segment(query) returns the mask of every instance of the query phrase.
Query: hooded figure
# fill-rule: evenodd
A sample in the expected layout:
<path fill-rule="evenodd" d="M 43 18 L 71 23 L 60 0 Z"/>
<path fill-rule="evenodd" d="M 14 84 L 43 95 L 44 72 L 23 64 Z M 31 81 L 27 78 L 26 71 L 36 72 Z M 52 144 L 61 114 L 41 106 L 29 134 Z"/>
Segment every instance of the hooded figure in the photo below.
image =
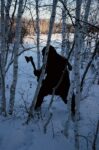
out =
<path fill-rule="evenodd" d="M 58 86 L 57 87 L 55 93 L 55 95 L 59 95 L 65 104 L 67 103 L 67 97 L 70 85 L 69 72 L 70 71 L 72 70 L 72 66 L 71 65 L 66 58 L 65 58 L 58 54 L 53 46 L 50 46 L 49 49 L 48 57 L 46 67 L 45 74 L 46 74 L 45 78 L 42 83 L 42 85 L 39 92 L 37 99 L 36 105 L 35 106 L 35 110 L 40 107 L 41 107 L 41 105 L 43 101 L 44 97 L 50 94 L 52 94 L 53 90 L 54 87 Z M 42 68 L 38 70 L 35 70 L 34 73 L 36 77 L 37 75 L 38 79 L 41 73 L 42 69 Z M 75 104 L 74 99 L 75 99 L 73 94 L 72 103 L 72 111 L 74 111 Z M 43 58 L 44 58 L 44 54 L 45 54 L 46 47 L 44 47 L 42 51 Z M 61 81 L 59 85 L 57 86 L 57 85 L 59 82 L 61 78 Z"/>

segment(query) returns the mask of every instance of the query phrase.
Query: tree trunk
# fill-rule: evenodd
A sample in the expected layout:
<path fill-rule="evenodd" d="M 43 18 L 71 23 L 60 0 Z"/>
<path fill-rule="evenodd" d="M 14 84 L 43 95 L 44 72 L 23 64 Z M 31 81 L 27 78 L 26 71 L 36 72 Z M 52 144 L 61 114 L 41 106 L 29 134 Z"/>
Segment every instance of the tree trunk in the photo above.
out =
<path fill-rule="evenodd" d="M 1 45 L 0 50 L 1 48 L 0 53 L 0 72 L 1 86 L 1 112 L 3 112 L 6 116 L 6 104 L 5 89 L 5 52 L 6 48 L 5 37 L 5 14 L 4 16 L 5 8 L 5 1 L 3 0 L 1 0 Z"/>
<path fill-rule="evenodd" d="M 9 43 L 8 42 L 10 29 L 10 18 L 9 13 L 12 1 L 13 0 L 7 0 L 7 3 L 5 11 L 6 15 L 5 16 L 5 34 L 6 46 L 6 50 L 5 54 L 6 52 L 5 57 L 6 57 L 5 60 L 5 66 L 7 63 L 8 54 L 9 48 Z"/>
<path fill-rule="evenodd" d="M 81 97 L 80 88 L 80 53 L 81 41 L 80 24 L 79 19 L 80 21 L 80 16 L 81 8 L 82 0 L 76 0 L 76 16 L 75 25 L 76 23 L 75 30 L 75 42 L 74 57 L 74 74 L 75 88 L 76 92 L 75 93 L 75 109 L 76 107 L 75 112 L 75 126 L 74 130 L 75 136 L 75 149 L 79 150 L 79 140 L 78 133 L 79 135 L 78 123 L 79 117 L 80 101 Z"/>
<path fill-rule="evenodd" d="M 12 114 L 13 112 L 14 107 L 15 95 L 17 82 L 18 76 L 18 51 L 20 42 L 21 30 L 21 19 L 23 12 L 23 7 L 22 9 L 23 5 L 23 0 L 20 0 L 19 3 L 18 11 L 17 18 L 16 27 L 15 38 L 14 49 L 13 47 L 14 55 L 13 70 L 13 79 L 10 89 L 10 95 L 9 110 L 9 114 Z"/>
<path fill-rule="evenodd" d="M 85 47 L 84 49 L 85 43 L 84 42 L 86 33 L 87 33 L 88 28 L 88 24 L 87 24 L 90 10 L 91 2 L 91 0 L 87 0 L 86 7 L 85 8 L 84 19 L 82 20 L 84 20 L 82 28 L 81 39 L 81 50 L 82 54 L 81 61 L 81 67 L 83 67 L 83 60 L 84 58 L 83 53 L 85 53 L 85 49 L 84 51 Z"/>
<path fill-rule="evenodd" d="M 39 0 L 34 1 L 36 2 L 36 29 L 37 43 L 37 68 L 40 69 L 40 50 L 39 46 L 40 42 L 39 44 L 40 40 L 40 33 L 39 20 L 39 8 L 38 3 L 39 5 Z"/>
<path fill-rule="evenodd" d="M 62 12 L 62 48 L 61 53 L 63 57 L 66 53 L 66 11 L 63 5 Z M 68 0 L 64 0 L 64 5 L 66 5 L 67 1 Z"/>

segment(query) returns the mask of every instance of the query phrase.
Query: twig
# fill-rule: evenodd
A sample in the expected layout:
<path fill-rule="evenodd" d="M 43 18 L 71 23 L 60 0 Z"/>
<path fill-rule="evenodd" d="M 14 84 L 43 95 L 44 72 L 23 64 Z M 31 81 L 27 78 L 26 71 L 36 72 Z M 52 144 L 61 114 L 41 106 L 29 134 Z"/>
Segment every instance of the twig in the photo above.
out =
<path fill-rule="evenodd" d="M 86 136 L 82 135 L 76 135 L 85 139 L 87 146 L 87 150 L 88 148 L 88 138 Z"/>
<path fill-rule="evenodd" d="M 95 134 L 94 137 L 94 139 L 92 145 L 92 149 L 95 150 L 96 150 L 96 142 L 98 137 L 99 129 L 99 119 L 98 121 Z"/>
<path fill-rule="evenodd" d="M 70 18 L 73 26 L 75 27 L 75 25 L 73 21 L 73 18 L 77 20 L 76 21 L 86 24 L 97 29 L 99 33 L 99 27 L 96 26 L 91 24 L 92 23 L 89 23 L 80 19 L 78 19 L 74 16 L 72 16 L 64 3 L 63 0 L 59 0 L 63 5 L 66 10 L 68 15 Z"/>
<path fill-rule="evenodd" d="M 44 126 L 44 133 L 46 133 L 47 129 L 47 127 L 52 117 L 52 113 L 51 112 Z"/>
<path fill-rule="evenodd" d="M 68 58 L 68 61 L 70 57 L 72 52 L 73 52 L 73 50 L 75 45 L 75 41 L 74 39 L 72 46 L 72 47 L 69 52 L 67 60 Z"/>
<path fill-rule="evenodd" d="M 24 99 L 24 96 L 23 95 L 25 94 L 19 91 L 19 95 L 20 94 L 22 99 L 24 103 L 25 108 L 27 115 L 29 112 L 29 111 L 27 107 L 26 102 Z"/>
<path fill-rule="evenodd" d="M 7 73 L 7 72 L 12 64 L 14 60 L 12 56 L 11 59 L 8 65 L 7 65 L 5 73 Z M 19 52 L 18 56 L 19 56 L 25 52 L 34 48 L 36 47 L 28 47 L 30 48 L 26 48 L 20 52 Z M 25 47 L 23 46 L 22 46 L 23 48 Z"/>

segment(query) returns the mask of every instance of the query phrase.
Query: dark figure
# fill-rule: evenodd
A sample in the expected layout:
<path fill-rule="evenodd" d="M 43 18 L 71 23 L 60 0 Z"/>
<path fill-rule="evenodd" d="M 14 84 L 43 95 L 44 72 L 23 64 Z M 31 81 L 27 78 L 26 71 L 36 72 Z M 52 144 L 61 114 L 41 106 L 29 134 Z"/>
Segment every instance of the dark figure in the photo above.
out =
<path fill-rule="evenodd" d="M 61 77 L 63 73 L 64 72 L 63 78 L 62 78 L 61 82 L 57 88 L 55 92 L 55 95 L 59 95 L 62 99 L 65 104 L 67 103 L 67 97 L 70 85 L 69 73 L 69 69 L 70 71 L 72 70 L 72 66 L 71 65 L 66 58 L 65 58 L 58 54 L 53 46 L 50 46 L 49 49 L 48 57 L 47 62 L 46 68 L 45 72 L 46 76 L 42 83 L 42 85 L 39 92 L 37 99 L 36 106 L 35 104 L 35 109 L 39 108 L 41 105 L 43 101 L 43 98 L 48 95 L 53 93 L 52 92 L 54 87 L 57 86 L 58 83 L 61 78 Z M 39 79 L 40 73 L 41 75 L 42 68 L 38 70 L 37 71 L 34 67 L 34 71 L 35 77 L 36 75 Z M 74 101 L 75 97 L 73 93 L 72 102 L 72 110 L 73 114 L 75 110 L 75 99 Z M 44 47 L 42 51 L 43 59 L 44 57 L 46 47 Z M 33 61 L 31 56 L 31 62 L 33 66 Z M 65 69 L 65 73 L 64 70 L 64 68 Z"/>

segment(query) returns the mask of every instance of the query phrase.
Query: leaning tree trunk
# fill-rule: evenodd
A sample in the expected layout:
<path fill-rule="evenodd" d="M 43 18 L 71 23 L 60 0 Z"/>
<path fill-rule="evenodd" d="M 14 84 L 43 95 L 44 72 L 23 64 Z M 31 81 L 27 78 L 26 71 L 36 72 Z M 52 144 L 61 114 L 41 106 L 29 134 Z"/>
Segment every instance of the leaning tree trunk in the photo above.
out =
<path fill-rule="evenodd" d="M 36 103 L 37 99 L 39 93 L 43 78 L 44 78 L 45 71 L 47 59 L 48 55 L 49 49 L 51 38 L 52 33 L 55 19 L 56 12 L 56 8 L 58 0 L 53 0 L 52 11 L 51 18 L 50 19 L 49 30 L 47 42 L 47 45 L 45 53 L 43 66 L 39 81 L 37 86 L 36 90 L 32 103 L 30 107 L 29 114 L 27 120 L 26 124 L 27 123 L 30 121 L 30 120 L 32 116 L 33 111 Z"/>
<path fill-rule="evenodd" d="M 10 90 L 10 95 L 9 110 L 9 114 L 12 114 L 13 112 L 14 107 L 15 95 L 17 82 L 18 76 L 18 51 L 20 42 L 21 28 L 21 19 L 23 12 L 23 0 L 20 0 L 19 3 L 18 11 L 16 25 L 15 39 L 14 48 L 13 47 L 14 54 L 12 55 L 14 55 L 13 70 L 13 79 Z"/>
<path fill-rule="evenodd" d="M 3 0 L 1 0 L 1 40 L 0 55 L 0 78 L 1 82 L 0 80 L 1 84 L 1 90 L 0 88 L 1 92 L 1 112 L 4 112 L 5 116 L 6 114 L 6 103 L 5 88 L 5 53 L 6 49 L 5 36 L 5 14 L 4 16 L 5 10 L 5 1 Z"/>
<path fill-rule="evenodd" d="M 34 1 L 36 2 L 36 29 L 37 43 L 37 67 L 39 70 L 40 66 L 40 50 L 39 46 L 40 42 L 39 44 L 40 40 L 40 33 L 39 20 L 39 5 L 38 7 L 39 0 Z"/>

